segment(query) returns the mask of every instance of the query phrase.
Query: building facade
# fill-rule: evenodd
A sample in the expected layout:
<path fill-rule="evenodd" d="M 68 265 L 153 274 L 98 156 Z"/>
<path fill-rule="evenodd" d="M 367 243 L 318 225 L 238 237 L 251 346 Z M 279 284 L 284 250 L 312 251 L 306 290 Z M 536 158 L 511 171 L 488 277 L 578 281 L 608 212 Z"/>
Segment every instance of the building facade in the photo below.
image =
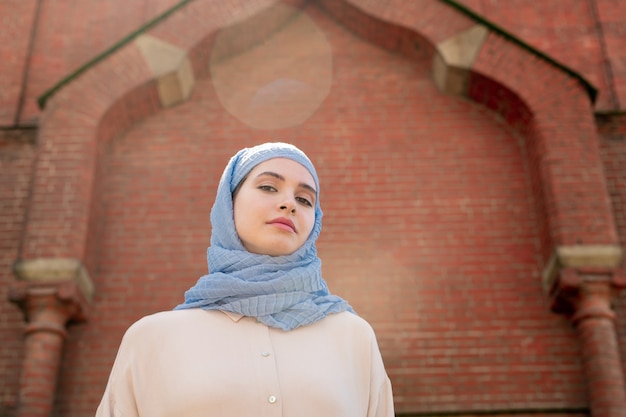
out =
<path fill-rule="evenodd" d="M 287 0 L 202 0 L 80 1 L 8 0 L 0 5 L 0 278 L 0 416 L 89 416 L 95 413 L 123 332 L 139 317 L 179 305 L 185 292 L 207 269 L 205 253 L 210 237 L 209 213 L 219 177 L 229 157 L 240 148 L 271 140 L 292 142 L 311 156 L 320 176 L 324 226 L 318 247 L 325 277 L 332 291 L 347 299 L 375 329 L 393 388 L 398 416 L 480 415 L 626 416 L 626 283 L 624 255 L 626 232 L 626 0 Z"/>

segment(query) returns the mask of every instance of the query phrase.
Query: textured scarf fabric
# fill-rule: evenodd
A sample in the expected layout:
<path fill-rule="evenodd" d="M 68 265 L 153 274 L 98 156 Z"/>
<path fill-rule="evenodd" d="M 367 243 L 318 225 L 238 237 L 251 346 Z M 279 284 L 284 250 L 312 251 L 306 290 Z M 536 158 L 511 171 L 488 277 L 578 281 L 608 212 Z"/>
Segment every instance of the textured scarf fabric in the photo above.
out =
<path fill-rule="evenodd" d="M 319 182 L 314 166 L 305 154 L 293 145 L 282 143 L 267 143 L 250 148 L 241 149 L 227 164 L 219 184 L 215 202 L 211 212 L 212 235 L 208 255 L 209 274 L 201 277 L 196 284 L 185 293 L 185 302 L 174 309 L 199 308 L 226 311 L 254 317 L 268 326 L 289 330 L 313 323 L 324 318 L 327 314 L 353 310 L 345 300 L 330 294 L 325 281 L 321 275 L 321 262 L 317 255 L 315 243 L 321 231 L 322 215 L 318 196 L 315 207 L 315 223 L 310 236 L 296 252 L 286 256 L 274 256 L 254 254 L 247 251 L 237 235 L 234 222 L 232 194 L 236 187 L 256 165 L 272 158 L 286 158 L 296 161 L 308 169 L 314 179 L 319 195 Z"/>

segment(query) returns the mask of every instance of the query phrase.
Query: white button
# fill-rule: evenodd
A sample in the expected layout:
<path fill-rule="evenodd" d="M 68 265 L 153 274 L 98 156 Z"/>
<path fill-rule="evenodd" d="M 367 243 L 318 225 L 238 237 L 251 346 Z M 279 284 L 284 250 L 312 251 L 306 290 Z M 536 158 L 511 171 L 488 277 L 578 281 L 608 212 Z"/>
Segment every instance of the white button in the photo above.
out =
<path fill-rule="evenodd" d="M 277 400 L 277 398 L 273 395 L 268 398 L 269 403 L 274 404 Z"/>
<path fill-rule="evenodd" d="M 262 355 L 263 357 L 267 357 L 271 354 L 269 352 L 265 351 L 263 353 L 262 351 Z"/>

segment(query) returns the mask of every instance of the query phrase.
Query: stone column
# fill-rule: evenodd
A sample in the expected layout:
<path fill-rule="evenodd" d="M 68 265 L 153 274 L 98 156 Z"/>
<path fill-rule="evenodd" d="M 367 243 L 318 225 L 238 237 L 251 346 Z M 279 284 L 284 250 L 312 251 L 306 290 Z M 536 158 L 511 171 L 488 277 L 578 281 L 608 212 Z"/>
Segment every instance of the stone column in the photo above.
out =
<path fill-rule="evenodd" d="M 51 417 L 54 403 L 58 373 L 61 361 L 64 341 L 67 335 L 66 326 L 69 322 L 80 322 L 86 320 L 87 307 L 93 291 L 89 278 L 78 260 L 47 260 L 24 261 L 16 263 L 15 272 L 20 280 L 11 285 L 8 298 L 20 306 L 27 324 L 25 328 L 24 358 L 21 370 L 17 416 L 22 417 Z"/>
<path fill-rule="evenodd" d="M 611 307 L 613 299 L 621 288 L 626 287 L 626 280 L 622 270 L 618 267 L 621 263 L 621 248 L 613 246 L 579 246 L 558 248 L 550 279 L 544 275 L 550 285 L 548 289 L 552 298 L 554 311 L 566 314 L 570 317 L 576 330 L 580 346 L 582 362 L 591 413 L 592 417 L 626 417 L 626 388 L 615 327 L 615 314 Z"/>

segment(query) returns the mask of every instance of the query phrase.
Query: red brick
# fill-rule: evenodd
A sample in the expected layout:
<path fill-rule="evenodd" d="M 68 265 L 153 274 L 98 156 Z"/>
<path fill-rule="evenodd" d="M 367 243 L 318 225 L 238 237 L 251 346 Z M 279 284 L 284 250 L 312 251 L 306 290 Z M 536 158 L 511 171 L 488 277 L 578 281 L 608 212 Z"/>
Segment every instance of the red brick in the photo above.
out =
<path fill-rule="evenodd" d="M 70 84 L 51 100 L 42 123 L 42 155 L 34 181 L 38 190 L 74 187 L 68 195 L 34 194 L 38 212 L 29 221 L 25 252 L 28 257 L 74 255 L 86 258 L 97 288 L 91 322 L 71 328 L 63 360 L 55 413 L 70 416 L 92 415 L 104 387 L 122 333 L 133 320 L 157 310 L 169 309 L 181 301 L 183 292 L 206 270 L 204 255 L 210 234 L 208 216 L 217 181 L 228 157 L 239 148 L 266 140 L 289 140 L 307 151 L 319 167 L 326 218 L 319 249 L 331 289 L 346 297 L 375 327 L 394 387 L 398 412 L 415 413 L 527 410 L 572 410 L 568 415 L 582 415 L 587 403 L 576 338 L 566 319 L 551 314 L 538 276 L 554 242 L 568 243 L 583 235 L 586 243 L 607 243 L 616 224 L 623 245 L 623 218 L 619 204 L 623 164 L 609 165 L 623 156 L 625 149 L 601 144 L 607 177 L 604 185 L 591 106 L 579 84 L 540 59 L 496 38 L 490 39 L 477 72 L 471 100 L 440 94 L 431 79 L 429 46 L 468 24 L 469 19 L 448 12 L 425 19 L 419 36 L 346 8 L 368 28 L 361 36 L 397 51 L 382 50 L 349 33 L 314 7 L 309 10 L 333 46 L 333 91 L 304 126 L 276 131 L 254 130 L 223 110 L 205 67 L 188 102 L 160 112 L 153 84 L 132 46 Z M 26 196 L 22 195 L 34 157 L 33 145 L 19 145 L 12 171 L 22 181 L 1 192 L 0 197 L 13 204 L 12 192 L 19 194 L 18 207 L 1 213 L 10 240 L 4 279 L 10 283 L 9 265 L 18 255 Z M 8 370 L 9 382 L 1 387 L 5 409 L 14 407 L 21 322 L 17 309 L 7 304 L 7 325 L 0 332 L 7 344 L 0 348 L 0 371 Z M 199 37 L 193 51 L 194 68 L 201 70 L 213 33 L 203 37 L 196 26 L 184 33 Z M 550 166 L 550 176 L 541 170 L 545 151 L 562 155 L 564 165 Z M 154 31 L 179 46 L 187 42 L 165 25 Z M 419 19 L 416 8 L 430 3 L 416 2 L 393 19 Z M 596 202 L 605 185 L 615 200 Z M 66 40 L 61 32 L 45 42 L 62 45 Z M 48 4 L 47 19 L 66 6 Z M 408 54 L 406 49 L 413 41 L 425 47 Z M 542 181 L 552 178 L 546 202 Z M 543 96 L 547 85 L 560 94 Z M 112 15 L 109 2 L 101 16 Z M 71 171 L 89 178 L 67 177 Z M 584 198 L 569 198 L 572 189 Z M 68 210 L 58 211 L 59 203 L 67 203 Z M 40 45 L 35 60 L 45 55 Z M 127 21 L 138 22 L 133 11 Z"/>

